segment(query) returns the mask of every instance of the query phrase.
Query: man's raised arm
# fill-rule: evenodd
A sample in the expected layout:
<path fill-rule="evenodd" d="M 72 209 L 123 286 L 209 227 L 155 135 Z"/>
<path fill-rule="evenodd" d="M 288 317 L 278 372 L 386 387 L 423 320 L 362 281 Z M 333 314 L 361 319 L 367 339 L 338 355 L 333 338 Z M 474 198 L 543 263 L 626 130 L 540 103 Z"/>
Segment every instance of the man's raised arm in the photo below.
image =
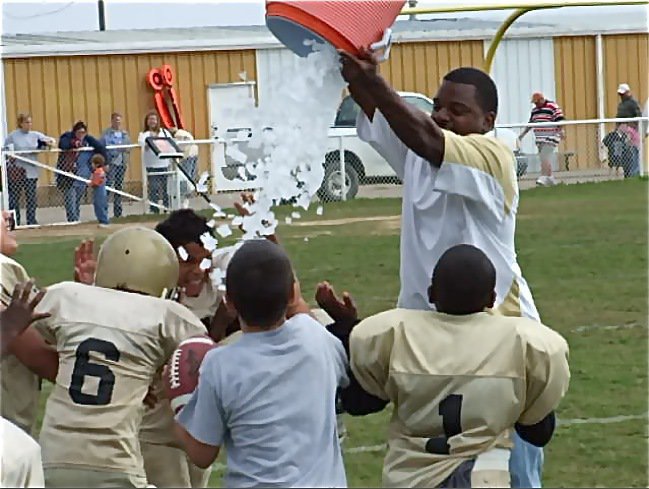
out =
<path fill-rule="evenodd" d="M 444 135 L 441 129 L 429 115 L 405 102 L 400 96 L 378 73 L 376 56 L 364 49 L 358 57 L 345 52 L 340 52 L 343 76 L 349 85 L 352 96 L 371 120 L 376 108 L 381 112 L 396 135 L 405 145 L 418 155 L 436 166 L 440 166 L 444 152 Z"/>

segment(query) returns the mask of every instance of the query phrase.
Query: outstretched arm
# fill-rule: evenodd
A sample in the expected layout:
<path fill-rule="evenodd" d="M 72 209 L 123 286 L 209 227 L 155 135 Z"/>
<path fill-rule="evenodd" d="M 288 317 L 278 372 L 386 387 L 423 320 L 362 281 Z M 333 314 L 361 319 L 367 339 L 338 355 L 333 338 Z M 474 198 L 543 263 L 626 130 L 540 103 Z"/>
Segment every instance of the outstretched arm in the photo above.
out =
<path fill-rule="evenodd" d="M 0 312 L 0 322 L 2 329 L 2 354 L 9 353 L 15 355 L 18 360 L 39 376 L 54 381 L 58 371 L 58 355 L 55 349 L 49 346 L 35 329 L 28 326 L 34 322 L 49 317 L 49 313 L 35 313 L 34 311 L 44 296 L 46 290 L 41 290 L 32 300 L 30 297 L 34 282 L 30 280 L 27 284 L 19 284 L 15 287 L 11 301 L 7 308 Z"/>
<path fill-rule="evenodd" d="M 440 166 L 444 152 L 444 135 L 441 129 L 429 115 L 405 102 L 397 92 L 382 78 L 377 69 L 378 63 L 376 58 L 369 50 L 362 50 L 359 58 L 347 52 L 340 52 L 343 66 L 342 70 L 343 76 L 350 86 L 350 92 L 369 117 L 373 116 L 375 108 L 379 109 L 398 138 L 411 150 L 435 166 Z"/>

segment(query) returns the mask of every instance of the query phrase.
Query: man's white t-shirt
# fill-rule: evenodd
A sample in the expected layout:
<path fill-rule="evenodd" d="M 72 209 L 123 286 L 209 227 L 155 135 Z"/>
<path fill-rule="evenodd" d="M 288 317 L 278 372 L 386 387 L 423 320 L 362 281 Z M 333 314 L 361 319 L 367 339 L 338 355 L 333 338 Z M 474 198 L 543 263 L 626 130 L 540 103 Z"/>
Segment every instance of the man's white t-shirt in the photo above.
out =
<path fill-rule="evenodd" d="M 513 152 L 496 138 L 483 135 L 460 136 L 444 130 L 445 150 L 442 165 L 438 168 L 411 151 L 395 134 L 382 114 L 377 109 L 371 122 L 363 112 L 358 115 L 357 124 L 359 137 L 370 144 L 389 163 L 403 183 L 400 274 L 401 288 L 398 303 L 399 308 L 426 310 L 435 308 L 429 303 L 427 292 L 435 265 L 446 250 L 458 244 L 470 244 L 482 250 L 490 259 L 496 269 L 496 311 L 509 316 L 524 316 L 539 320 L 532 295 L 517 262 L 514 241 L 516 217 L 519 197 Z"/>
<path fill-rule="evenodd" d="M 4 418 L 0 416 L 1 446 L 0 450 L 1 468 L 1 487 L 40 488 L 45 487 L 41 453 L 41 449 L 38 443 L 21 429 Z"/>

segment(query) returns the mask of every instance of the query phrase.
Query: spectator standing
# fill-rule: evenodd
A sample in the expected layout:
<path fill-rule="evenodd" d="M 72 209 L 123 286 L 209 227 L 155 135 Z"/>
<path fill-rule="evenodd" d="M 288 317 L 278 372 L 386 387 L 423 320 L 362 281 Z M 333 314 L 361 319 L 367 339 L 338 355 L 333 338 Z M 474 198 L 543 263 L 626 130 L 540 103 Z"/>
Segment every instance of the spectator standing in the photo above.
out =
<path fill-rule="evenodd" d="M 7 174 L 8 186 L 9 208 L 15 210 L 17 224 L 21 224 L 21 215 L 19 201 L 24 191 L 26 203 L 26 220 L 28 225 L 38 225 L 36 217 L 37 201 L 37 186 L 39 174 L 39 167 L 21 160 L 12 159 L 7 162 Z M 47 136 L 40 132 L 32 130 L 32 116 L 28 113 L 20 113 L 17 117 L 17 129 L 10 133 L 5 140 L 5 149 L 20 151 L 48 148 L 55 144 L 55 139 Z M 21 157 L 34 160 L 38 159 L 38 153 L 23 153 Z"/>
<path fill-rule="evenodd" d="M 640 134 L 637 128 L 637 123 L 633 122 L 628 123 L 623 123 L 619 125 L 619 130 L 628 136 L 628 152 L 629 154 L 627 163 L 624 167 L 625 178 L 636 176 L 640 175 L 639 161 L 640 145 L 641 143 L 640 138 Z"/>
<path fill-rule="evenodd" d="M 123 190 L 124 177 L 130 158 L 130 149 L 107 149 L 108 158 L 107 163 L 108 167 L 107 180 L 107 185 L 118 190 Z M 101 142 L 106 146 L 115 146 L 132 144 L 128 132 L 122 128 L 122 115 L 116 111 L 111 116 L 111 126 L 104 131 L 101 137 Z M 113 213 L 116 218 L 122 216 L 122 197 L 118 194 L 113 194 Z"/>
<path fill-rule="evenodd" d="M 185 144 L 181 146 L 184 154 L 184 157 L 180 164 L 187 174 L 190 176 L 192 181 L 196 184 L 197 176 L 197 163 L 199 151 L 197 144 Z M 171 128 L 171 131 L 176 141 L 185 142 L 193 141 L 194 139 L 193 135 L 188 131 L 183 129 Z M 181 181 L 181 193 L 186 197 L 192 192 L 192 188 L 188 188 L 186 181 Z"/>
<path fill-rule="evenodd" d="M 519 138 L 522 140 L 529 131 L 533 129 L 538 152 L 541 162 L 541 175 L 537 181 L 537 185 L 546 186 L 556 185 L 557 182 L 552 174 L 554 165 L 556 165 L 557 149 L 560 142 L 564 137 L 564 129 L 560 126 L 528 127 L 521 134 Z M 529 121 L 529 123 L 543 123 L 563 121 L 565 118 L 561 108 L 556 102 L 546 99 L 544 95 L 540 92 L 535 92 L 532 96 L 531 102 L 534 104 Z"/>
<path fill-rule="evenodd" d="M 633 118 L 642 116 L 642 112 L 639 104 L 637 100 L 633 98 L 630 86 L 626 83 L 621 83 L 618 87 L 617 92 L 620 98 L 620 101 L 617 109 L 616 118 Z"/>
<path fill-rule="evenodd" d="M 169 166 L 168 160 L 159 158 L 145 143 L 146 137 L 172 137 L 171 133 L 167 130 L 161 127 L 158 115 L 155 111 L 151 111 L 146 114 L 144 121 L 144 129 L 139 135 L 138 142 L 142 148 L 143 160 L 147 173 L 148 183 L 148 198 L 151 203 L 158 203 L 161 198 L 163 205 L 168 208 L 169 206 L 169 197 L 167 185 Z M 157 214 L 159 211 L 158 207 L 151 206 L 151 212 Z"/>
<path fill-rule="evenodd" d="M 87 127 L 84 121 L 77 121 L 71 130 L 62 134 L 59 140 L 59 148 L 65 151 L 59 155 L 56 168 L 76 175 L 86 180 L 90 179 L 92 172 L 90 160 L 94 154 L 101 154 L 106 161 L 107 157 L 105 146 L 99 140 L 88 134 Z M 56 185 L 62 192 L 64 196 L 67 222 L 76 222 L 80 221 L 80 203 L 87 186 L 87 182 L 74 179 L 57 173 L 56 180 Z M 92 151 L 78 151 L 85 147 L 92 148 Z"/>
<path fill-rule="evenodd" d="M 91 161 L 93 167 L 93 171 L 90 184 L 93 188 L 93 207 L 100 227 L 108 227 L 109 222 L 108 217 L 108 203 L 106 187 L 106 175 L 109 170 L 106 166 L 104 157 L 100 154 L 96 154 L 92 156 Z"/>

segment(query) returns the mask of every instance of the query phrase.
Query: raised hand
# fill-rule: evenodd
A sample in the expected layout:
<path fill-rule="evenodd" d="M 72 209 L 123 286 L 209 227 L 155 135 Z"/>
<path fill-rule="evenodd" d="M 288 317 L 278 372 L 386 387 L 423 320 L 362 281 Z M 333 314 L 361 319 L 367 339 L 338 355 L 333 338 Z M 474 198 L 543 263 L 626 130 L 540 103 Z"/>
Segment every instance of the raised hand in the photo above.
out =
<path fill-rule="evenodd" d="M 252 204 L 255 202 L 254 195 L 249 192 L 243 192 L 240 194 L 241 202 L 237 201 L 234 202 L 234 206 L 240 216 L 245 217 L 250 215 L 250 212 L 247 207 L 243 207 L 247 204 Z M 267 235 L 266 234 L 265 238 L 273 243 L 278 244 L 278 240 L 275 234 Z M 243 233 L 243 228 L 240 224 L 239 228 Z"/>
<path fill-rule="evenodd" d="M 378 74 L 378 57 L 371 51 L 362 47 L 358 56 L 342 50 L 338 51 L 342 67 L 341 71 L 342 75 L 346 82 L 350 84 L 357 82 L 362 83 Z"/>
<path fill-rule="evenodd" d="M 34 313 L 35 309 L 43 298 L 45 294 L 45 290 L 40 290 L 33 299 L 30 299 L 34 284 L 34 280 L 30 279 L 27 283 L 18 283 L 13 291 L 12 300 L 6 309 L 0 312 L 0 320 L 2 336 L 2 352 L 4 353 L 9 347 L 11 340 L 22 333 L 34 322 L 49 317 L 50 313 Z"/>
<path fill-rule="evenodd" d="M 94 240 L 85 240 L 75 249 L 74 260 L 74 278 L 75 282 L 79 282 L 88 285 L 93 285 L 97 263 L 94 254 Z"/>
<path fill-rule="evenodd" d="M 350 294 L 346 292 L 343 293 L 342 300 L 337 296 L 335 290 L 327 281 L 318 284 L 316 291 L 315 298 L 319 306 L 335 321 L 354 320 L 358 319 L 358 313 L 357 308 Z"/>

